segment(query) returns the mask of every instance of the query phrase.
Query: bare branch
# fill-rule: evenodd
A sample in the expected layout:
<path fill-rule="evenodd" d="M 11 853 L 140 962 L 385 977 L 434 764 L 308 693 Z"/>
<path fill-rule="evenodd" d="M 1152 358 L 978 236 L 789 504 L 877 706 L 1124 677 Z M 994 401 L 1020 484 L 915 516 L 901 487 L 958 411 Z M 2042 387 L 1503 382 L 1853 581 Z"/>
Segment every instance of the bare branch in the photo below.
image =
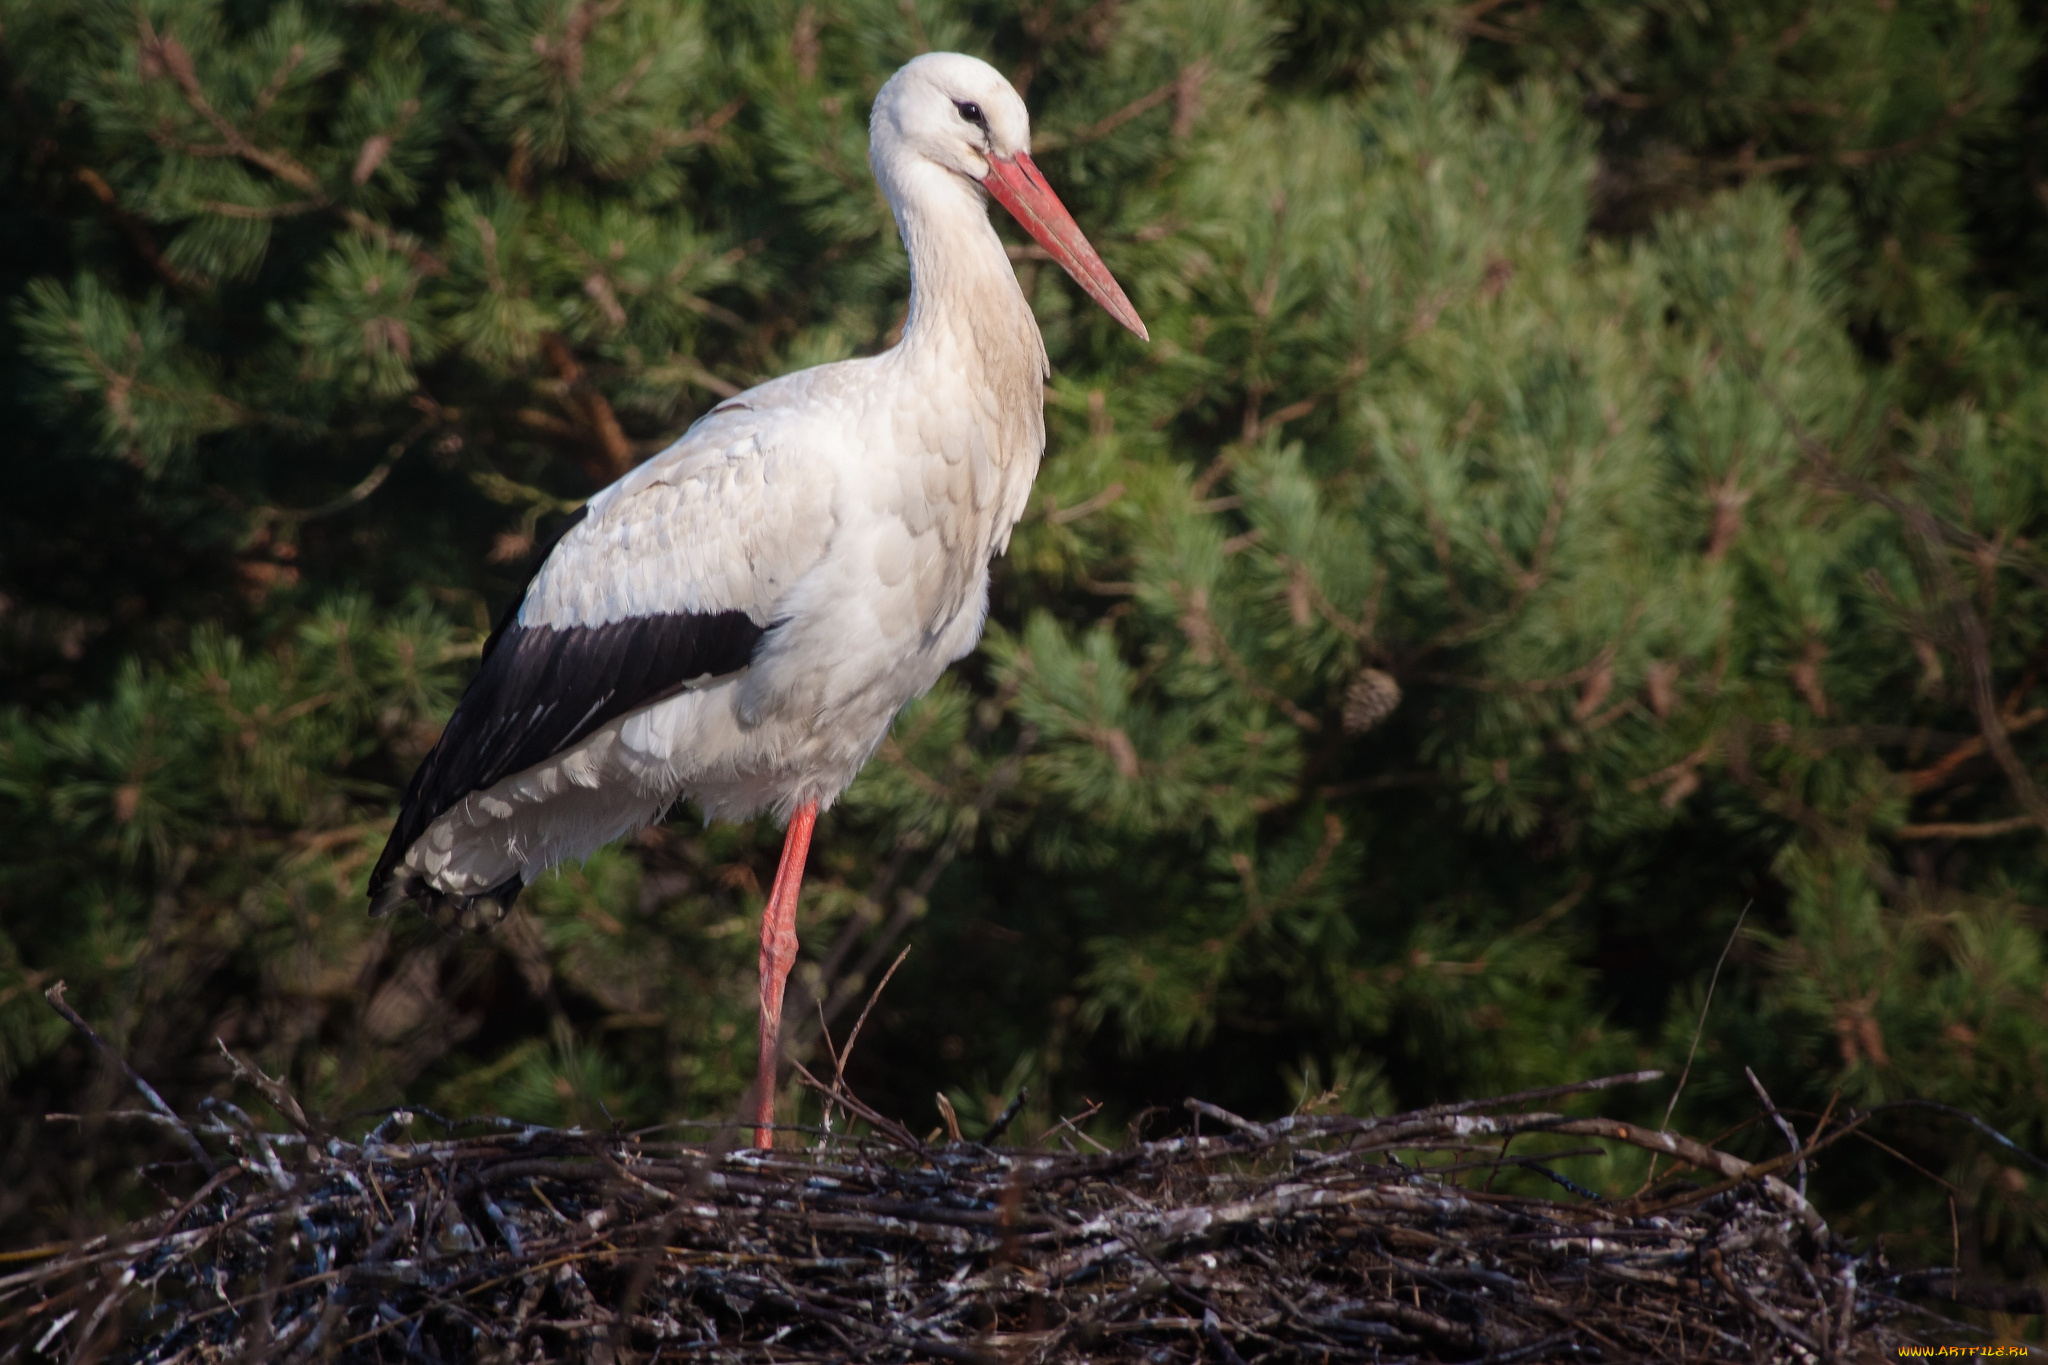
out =
<path fill-rule="evenodd" d="M 65 982 L 59 981 L 45 991 L 45 997 L 53 1009 L 94 1045 L 108 1061 L 119 1068 L 151 1107 L 174 1127 L 195 1159 L 211 1178 L 219 1169 L 185 1121 L 176 1114 L 153 1087 L 88 1023 L 64 1000 Z"/>

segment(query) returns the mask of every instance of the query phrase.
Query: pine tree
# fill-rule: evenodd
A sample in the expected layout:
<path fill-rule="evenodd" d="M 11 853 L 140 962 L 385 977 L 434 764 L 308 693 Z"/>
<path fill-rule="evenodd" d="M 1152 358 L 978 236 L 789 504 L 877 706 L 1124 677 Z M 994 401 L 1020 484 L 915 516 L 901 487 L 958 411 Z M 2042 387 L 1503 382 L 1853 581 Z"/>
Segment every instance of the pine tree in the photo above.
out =
<path fill-rule="evenodd" d="M 35 1115 L 115 1096 L 35 995 L 55 981 L 181 1103 L 227 1087 L 216 1035 L 334 1113 L 395 1102 L 596 1122 L 722 1115 L 751 1073 L 752 935 L 775 831 L 672 822 L 535 886 L 503 930 L 480 938 L 363 918 L 360 885 L 402 785 L 554 519 L 747 383 L 886 344 L 903 317 L 905 263 L 865 170 L 866 105 L 896 64 L 930 47 L 980 52 L 1012 73 L 1034 111 L 1038 159 L 1138 302 L 1156 341 L 1125 339 L 1027 246 L 1013 253 L 1053 354 L 1049 459 L 998 582 L 986 646 L 911 710 L 823 831 L 798 978 L 836 1034 L 905 942 L 917 944 L 864 1034 L 852 1074 L 881 1107 L 918 1115 L 936 1085 L 971 1119 L 1030 1084 L 1040 1113 L 1105 1097 L 1104 1123 L 1195 1091 L 1249 1110 L 1433 1100 L 1684 1059 L 1738 919 L 1678 1119 L 1701 1132 L 1754 1115 L 1747 1065 L 1788 1113 L 1918 1095 L 1979 1113 L 2037 1152 L 2047 1145 L 2048 963 L 2043 963 L 2048 357 L 2041 275 L 2042 24 L 2017 4 L 1535 6 L 1169 0 L 1031 5 L 515 0 L 320 8 L 178 0 L 91 7 L 17 0 L 5 17 L 9 233 L 0 402 L 21 437 L 0 522 L 0 673 L 12 704 L 0 745 L 0 1062 L 10 1121 L 0 1219 L 11 1231 L 109 1202 L 147 1131 L 95 1129 L 96 1168 L 62 1166 Z M 1892 1115 L 1882 1139 L 1959 1187 L 1971 1255 L 2039 1273 L 2038 1179 L 1934 1115 Z M 1822 1171 L 1867 1231 L 1947 1230 L 1943 1193 L 1873 1149 Z"/>

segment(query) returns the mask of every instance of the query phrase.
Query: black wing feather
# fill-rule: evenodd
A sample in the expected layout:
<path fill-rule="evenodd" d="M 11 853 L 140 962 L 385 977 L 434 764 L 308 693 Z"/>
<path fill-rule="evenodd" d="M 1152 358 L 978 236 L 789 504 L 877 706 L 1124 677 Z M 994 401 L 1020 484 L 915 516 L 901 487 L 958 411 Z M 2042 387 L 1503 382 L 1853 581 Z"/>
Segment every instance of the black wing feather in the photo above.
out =
<path fill-rule="evenodd" d="M 483 790 L 566 749 L 613 719 L 676 693 L 695 680 L 735 672 L 747 666 L 765 629 L 741 611 L 637 617 L 596 627 L 520 627 L 516 600 L 487 641 L 480 669 L 463 694 L 442 735 L 413 776 L 391 836 L 371 876 L 369 888 L 373 897 L 389 883 L 408 849 L 434 821 L 472 792 Z"/>

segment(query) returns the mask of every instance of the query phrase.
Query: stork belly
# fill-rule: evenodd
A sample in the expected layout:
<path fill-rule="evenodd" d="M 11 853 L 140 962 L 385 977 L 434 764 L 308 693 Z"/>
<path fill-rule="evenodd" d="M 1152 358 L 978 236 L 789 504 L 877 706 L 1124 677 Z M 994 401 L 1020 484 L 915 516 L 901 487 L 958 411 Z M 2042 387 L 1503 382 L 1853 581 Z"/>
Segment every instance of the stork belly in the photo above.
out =
<path fill-rule="evenodd" d="M 584 857 L 604 845 L 653 821 L 673 802 L 677 787 L 662 763 L 652 762 L 623 743 L 622 729 L 636 717 L 629 715 L 606 725 L 571 748 L 464 799 L 433 822 L 406 854 L 404 865 L 441 890 L 459 895 L 480 893 L 516 875 L 525 883 L 560 861 Z"/>
<path fill-rule="evenodd" d="M 741 718 L 740 677 L 684 692 L 610 722 L 567 750 L 467 797 L 436 820 L 406 854 L 405 866 L 446 893 L 478 894 L 516 875 L 526 882 L 560 862 L 579 858 L 658 819 L 680 796 L 694 799 L 707 818 L 739 820 L 772 808 L 781 819 L 806 801 L 828 807 L 851 783 L 905 702 L 930 686 L 945 664 L 935 659 L 928 668 L 904 668 L 838 699 L 824 712 L 782 710 L 748 723 Z"/>

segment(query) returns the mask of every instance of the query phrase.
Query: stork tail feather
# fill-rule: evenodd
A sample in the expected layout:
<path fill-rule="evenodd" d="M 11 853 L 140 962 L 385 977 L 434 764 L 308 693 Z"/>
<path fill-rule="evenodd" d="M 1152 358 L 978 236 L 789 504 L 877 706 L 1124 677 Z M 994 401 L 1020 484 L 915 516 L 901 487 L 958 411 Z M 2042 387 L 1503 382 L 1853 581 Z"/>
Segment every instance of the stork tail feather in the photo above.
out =
<path fill-rule="evenodd" d="M 373 895 L 369 909 L 371 917 L 382 918 L 410 902 L 443 928 L 459 932 L 476 932 L 494 927 L 506 917 L 526 884 L 518 874 L 480 893 L 465 895 L 442 891 L 416 875 L 402 873 L 392 878 Z"/>

